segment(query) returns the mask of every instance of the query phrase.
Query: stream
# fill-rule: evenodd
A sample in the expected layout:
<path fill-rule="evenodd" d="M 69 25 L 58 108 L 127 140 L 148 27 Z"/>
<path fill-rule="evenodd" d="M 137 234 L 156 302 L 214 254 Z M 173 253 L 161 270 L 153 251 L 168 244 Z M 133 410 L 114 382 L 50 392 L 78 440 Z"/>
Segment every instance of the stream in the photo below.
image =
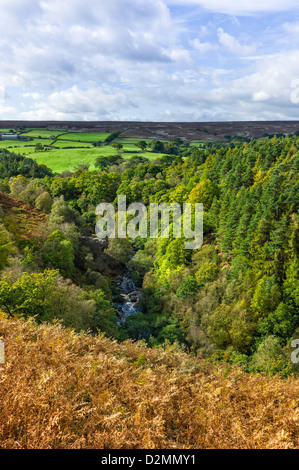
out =
<path fill-rule="evenodd" d="M 115 307 L 119 313 L 119 324 L 122 325 L 126 321 L 127 317 L 139 312 L 138 306 L 138 302 L 140 297 L 140 289 L 136 288 L 136 286 L 128 270 L 127 270 L 121 275 L 116 277 L 115 282 L 120 294 L 123 298 L 123 302 L 119 302 Z"/>
<path fill-rule="evenodd" d="M 139 312 L 138 306 L 138 302 L 140 298 L 140 288 L 137 288 L 129 271 L 126 267 L 125 270 L 115 276 L 112 283 L 116 286 L 118 292 L 123 299 L 114 305 L 114 306 L 118 313 L 118 325 L 123 325 L 127 318 L 132 315 Z M 107 276 L 107 271 L 103 270 L 102 268 L 105 263 L 107 269 L 107 256 L 103 258 L 103 251 L 106 246 L 106 241 L 102 241 L 95 237 L 91 236 L 83 236 L 82 238 L 87 242 L 95 258 L 96 270 L 102 274 Z M 134 259 L 135 252 L 132 257 Z"/>

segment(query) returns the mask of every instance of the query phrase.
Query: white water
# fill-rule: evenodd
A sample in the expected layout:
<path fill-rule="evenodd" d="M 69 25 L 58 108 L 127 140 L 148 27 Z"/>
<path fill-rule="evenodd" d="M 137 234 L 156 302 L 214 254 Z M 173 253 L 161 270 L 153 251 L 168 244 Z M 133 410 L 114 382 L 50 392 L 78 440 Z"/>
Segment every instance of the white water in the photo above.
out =
<path fill-rule="evenodd" d="M 140 297 L 140 291 L 136 288 L 135 284 L 128 271 L 126 271 L 122 277 L 116 279 L 116 284 L 124 301 L 115 305 L 120 315 L 119 324 L 123 324 L 126 321 L 127 317 L 132 315 L 138 312 L 138 301 Z"/>

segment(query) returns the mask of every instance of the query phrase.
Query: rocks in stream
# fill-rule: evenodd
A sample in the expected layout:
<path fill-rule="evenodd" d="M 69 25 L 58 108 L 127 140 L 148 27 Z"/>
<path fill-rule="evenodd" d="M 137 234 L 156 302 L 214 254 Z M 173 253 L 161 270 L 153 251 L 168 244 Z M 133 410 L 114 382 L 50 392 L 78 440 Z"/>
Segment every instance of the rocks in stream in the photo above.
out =
<path fill-rule="evenodd" d="M 118 312 L 119 320 L 119 324 L 123 324 L 128 316 L 132 315 L 139 312 L 138 303 L 140 296 L 140 291 L 136 286 L 127 268 L 122 274 L 118 274 L 124 270 L 124 265 L 120 263 L 105 252 L 108 245 L 107 240 L 100 240 L 96 237 L 92 236 L 84 236 L 82 238 L 88 246 L 92 253 L 94 258 L 95 271 L 114 280 L 113 283 L 116 287 L 120 295 L 123 299 L 123 301 L 116 304 L 115 307 Z M 135 255 L 133 253 L 132 259 Z"/>
<path fill-rule="evenodd" d="M 123 324 L 128 316 L 132 315 L 138 312 L 138 302 L 140 297 L 140 293 L 139 289 L 137 289 L 135 284 L 133 280 L 130 276 L 129 272 L 127 272 L 121 277 L 116 278 L 116 284 L 120 293 L 124 300 L 116 305 L 116 309 L 118 310 L 120 318 L 120 324 Z"/>

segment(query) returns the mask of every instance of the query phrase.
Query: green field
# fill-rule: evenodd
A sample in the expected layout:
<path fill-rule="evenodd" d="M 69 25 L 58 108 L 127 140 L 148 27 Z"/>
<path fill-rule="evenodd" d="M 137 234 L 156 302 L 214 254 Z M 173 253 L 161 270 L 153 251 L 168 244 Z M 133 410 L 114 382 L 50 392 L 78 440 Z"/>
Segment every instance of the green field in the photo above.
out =
<path fill-rule="evenodd" d="M 20 135 L 40 138 L 38 137 L 44 138 L 51 139 L 52 136 L 56 136 L 55 137 L 61 134 L 66 133 L 66 131 L 62 129 L 47 129 L 49 130 L 41 129 L 31 129 L 30 131 L 26 130 L 25 132 L 21 132 Z"/>
<path fill-rule="evenodd" d="M 35 153 L 29 156 L 34 159 L 40 164 L 46 165 L 54 171 L 59 173 L 67 170 L 71 171 L 80 164 L 89 164 L 89 170 L 95 169 L 94 163 L 99 156 L 104 156 L 117 155 L 116 151 L 113 147 L 107 146 L 103 147 L 74 149 L 60 149 L 48 151 L 35 152 Z M 147 152 L 138 152 L 138 156 L 143 156 L 149 158 L 157 158 L 162 156 L 162 154 Z M 128 153 L 130 152 L 121 154 L 123 158 L 129 158 L 136 155 L 136 153 Z"/>
<path fill-rule="evenodd" d="M 57 147 L 62 149 L 65 148 L 71 147 L 82 148 L 93 148 L 92 144 L 90 143 L 84 142 L 70 141 L 60 140 L 58 139 L 57 141 L 53 142 L 53 147 Z"/>
<path fill-rule="evenodd" d="M 59 140 L 67 140 L 81 142 L 104 142 L 104 141 L 109 135 L 109 133 L 97 133 L 91 132 L 89 133 L 75 132 L 73 133 L 66 133 L 59 137 Z"/>
<path fill-rule="evenodd" d="M 33 140 L 27 141 L 5 141 L 0 140 L 0 149 L 5 148 L 12 152 L 20 154 L 29 154 L 34 153 L 36 144 L 39 143 L 42 145 L 49 145 L 51 142 L 51 140 L 46 141 L 43 139 L 34 138 Z"/>
<path fill-rule="evenodd" d="M 198 147 L 199 145 L 204 144 L 207 142 L 203 140 L 193 140 L 190 144 L 190 146 L 194 147 Z"/>
<path fill-rule="evenodd" d="M 95 169 L 94 164 L 96 160 L 99 156 L 104 156 L 117 155 L 117 150 L 110 145 L 93 146 L 93 142 L 103 142 L 109 134 L 105 133 L 92 132 L 88 133 L 84 132 L 66 132 L 61 129 L 27 129 L 20 135 L 31 137 L 30 141 L 0 141 L 0 149 L 5 148 L 14 153 L 25 155 L 36 160 L 39 164 L 43 164 L 47 166 L 54 172 L 60 173 L 67 170 L 72 171 L 81 164 L 89 164 L 90 170 Z M 164 154 L 154 153 L 150 151 L 142 151 L 135 145 L 139 140 L 145 140 L 149 144 L 153 139 L 127 138 L 117 138 L 112 143 L 120 143 L 124 146 L 121 151 L 121 156 L 126 159 L 137 155 L 152 159 L 161 157 Z M 41 144 L 45 149 L 41 151 L 36 151 L 35 144 Z M 3 133 L 9 132 L 5 129 Z M 57 136 L 57 140 L 52 139 Z"/>

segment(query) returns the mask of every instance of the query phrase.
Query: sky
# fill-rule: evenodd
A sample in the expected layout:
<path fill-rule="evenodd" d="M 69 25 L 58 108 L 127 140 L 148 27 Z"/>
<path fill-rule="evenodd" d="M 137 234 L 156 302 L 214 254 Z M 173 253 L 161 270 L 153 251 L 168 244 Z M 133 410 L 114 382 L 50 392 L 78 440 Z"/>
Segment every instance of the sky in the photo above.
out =
<path fill-rule="evenodd" d="M 186 122 L 272 120 L 299 120 L 299 0 L 65 0 L 0 0 L 0 119 L 36 120 L 127 121 Z"/>

